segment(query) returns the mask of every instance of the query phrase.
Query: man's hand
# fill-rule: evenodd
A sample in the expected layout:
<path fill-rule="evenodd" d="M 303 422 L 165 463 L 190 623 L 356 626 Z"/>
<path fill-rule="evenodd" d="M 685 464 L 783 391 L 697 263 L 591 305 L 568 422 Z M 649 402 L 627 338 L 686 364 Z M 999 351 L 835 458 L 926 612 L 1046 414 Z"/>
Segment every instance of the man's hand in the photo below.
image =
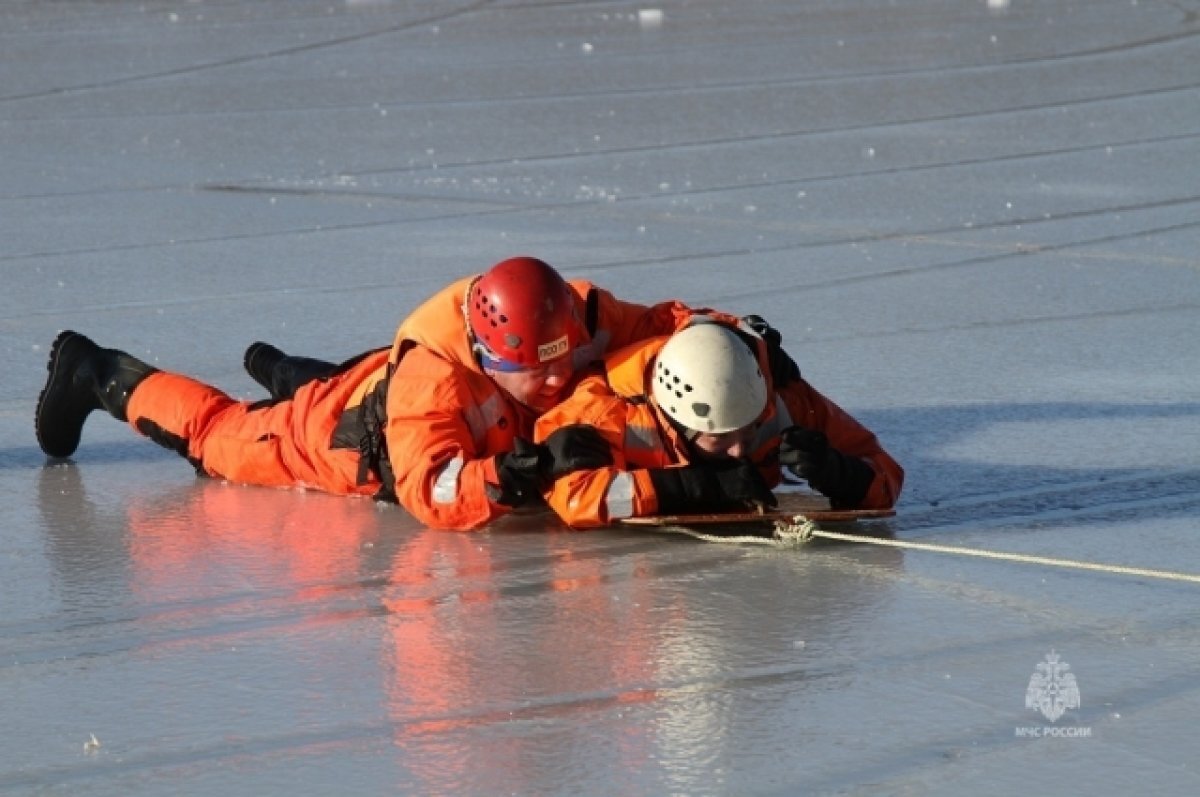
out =
<path fill-rule="evenodd" d="M 726 464 L 694 464 L 682 467 L 649 469 L 649 474 L 657 497 L 659 514 L 681 514 L 777 506 L 777 500 L 755 465 L 748 460 L 738 459 Z"/>
<path fill-rule="evenodd" d="M 543 486 L 560 476 L 576 470 L 589 470 L 612 466 L 613 460 L 611 449 L 608 443 L 594 427 L 583 424 L 575 424 L 560 428 L 549 435 L 541 447 L 545 450 L 546 457 L 540 464 L 540 474 L 543 479 Z"/>
<path fill-rule="evenodd" d="M 860 506 L 876 476 L 874 470 L 862 459 L 842 453 L 831 446 L 823 432 L 793 425 L 782 432 L 779 450 L 779 462 L 794 474 L 808 482 L 813 488 L 830 498 L 833 506 L 850 508 Z"/>
<path fill-rule="evenodd" d="M 822 432 L 797 426 L 792 426 L 782 432 L 779 453 L 779 462 L 797 476 L 811 482 L 814 478 L 819 478 L 827 462 L 829 453 L 829 445 L 826 435 Z"/>
<path fill-rule="evenodd" d="M 543 444 L 536 444 L 522 438 L 515 438 L 513 451 L 495 457 L 496 469 L 500 482 L 498 494 L 491 496 L 496 502 L 512 507 L 521 506 L 536 501 L 553 480 L 564 474 L 577 470 L 594 469 L 611 466 L 613 460 L 610 447 L 595 428 L 580 423 L 558 429 L 549 436 Z"/>

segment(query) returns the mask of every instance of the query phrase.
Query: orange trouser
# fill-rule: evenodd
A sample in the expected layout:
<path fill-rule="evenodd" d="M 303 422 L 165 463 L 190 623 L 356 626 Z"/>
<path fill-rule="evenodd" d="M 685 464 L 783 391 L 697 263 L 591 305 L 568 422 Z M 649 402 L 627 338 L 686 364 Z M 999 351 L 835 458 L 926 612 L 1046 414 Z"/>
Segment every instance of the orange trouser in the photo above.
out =
<path fill-rule="evenodd" d="M 179 374 L 161 371 L 149 376 L 134 389 L 127 406 L 128 421 L 137 431 L 189 458 L 205 474 L 240 483 L 270 486 L 301 486 L 338 494 L 373 495 L 381 486 L 373 474 L 362 484 L 358 484 L 360 455 L 356 448 L 331 448 L 332 434 L 350 398 L 364 379 L 386 362 L 386 349 L 368 357 L 345 373 L 303 385 L 292 399 L 270 403 L 236 401 L 216 388 Z"/>

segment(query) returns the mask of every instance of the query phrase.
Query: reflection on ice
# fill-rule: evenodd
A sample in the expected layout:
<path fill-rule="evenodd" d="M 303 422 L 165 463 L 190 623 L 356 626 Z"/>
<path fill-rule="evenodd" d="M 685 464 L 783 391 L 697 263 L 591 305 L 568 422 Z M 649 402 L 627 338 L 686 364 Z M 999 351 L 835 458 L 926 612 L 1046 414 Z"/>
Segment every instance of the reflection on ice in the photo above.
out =
<path fill-rule="evenodd" d="M 1194 431 L 1200 379 L 1195 162 L 1200 158 L 1196 4 L 1120 0 L 791 2 L 631 4 L 259 0 L 155 5 L 110 3 L 4 3 L 0 97 L 3 366 L 0 668 L 6 681 L 0 792 L 62 794 L 631 794 L 1016 793 L 1046 782 L 1093 794 L 1193 793 L 1197 642 L 1189 586 L 815 541 L 798 551 L 728 546 L 624 529 L 571 534 L 545 515 L 520 516 L 479 534 L 431 533 L 398 509 L 311 493 L 244 488 L 198 479 L 119 429 L 93 428 L 74 462 L 44 468 L 30 426 L 50 339 L 74 327 L 251 396 L 237 357 L 256 338 L 332 359 L 381 343 L 401 316 L 449 279 L 525 251 L 638 301 L 678 298 L 766 317 L 805 372 L 876 432 L 908 470 L 905 500 L 888 529 L 895 537 L 1175 570 L 1197 560 L 1200 469 Z M 1079 673 L 1088 738 L 1017 739 L 1031 667 L 1053 648 Z"/>

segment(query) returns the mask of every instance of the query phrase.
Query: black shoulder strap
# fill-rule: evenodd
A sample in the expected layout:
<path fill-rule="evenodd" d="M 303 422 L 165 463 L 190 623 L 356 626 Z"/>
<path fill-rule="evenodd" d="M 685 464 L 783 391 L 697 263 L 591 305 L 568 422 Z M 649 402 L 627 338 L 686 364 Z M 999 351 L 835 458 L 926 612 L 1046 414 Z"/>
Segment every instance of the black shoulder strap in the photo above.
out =
<path fill-rule="evenodd" d="M 599 319 L 599 295 L 597 289 L 593 287 L 589 289 L 586 301 L 586 316 L 585 321 L 587 331 L 590 337 L 595 337 L 597 331 Z"/>
<path fill-rule="evenodd" d="M 390 374 L 378 383 L 366 396 L 357 413 L 361 432 L 359 447 L 360 461 L 358 476 L 358 484 L 364 484 L 368 472 L 373 472 L 381 483 L 381 487 L 372 498 L 378 501 L 396 502 L 395 485 L 395 475 L 390 462 L 384 430 L 386 426 L 386 410 L 389 379 Z"/>

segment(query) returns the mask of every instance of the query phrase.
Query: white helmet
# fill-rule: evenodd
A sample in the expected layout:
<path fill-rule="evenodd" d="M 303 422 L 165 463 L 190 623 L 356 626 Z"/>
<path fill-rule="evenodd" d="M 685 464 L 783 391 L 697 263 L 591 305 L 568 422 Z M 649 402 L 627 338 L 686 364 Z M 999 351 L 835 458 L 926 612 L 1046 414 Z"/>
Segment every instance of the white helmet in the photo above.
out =
<path fill-rule="evenodd" d="M 657 404 L 669 417 L 690 430 L 718 435 L 748 426 L 761 415 L 767 404 L 767 384 L 754 352 L 734 331 L 715 323 L 700 323 L 675 333 L 662 348 L 655 361 L 651 394 Z"/>

